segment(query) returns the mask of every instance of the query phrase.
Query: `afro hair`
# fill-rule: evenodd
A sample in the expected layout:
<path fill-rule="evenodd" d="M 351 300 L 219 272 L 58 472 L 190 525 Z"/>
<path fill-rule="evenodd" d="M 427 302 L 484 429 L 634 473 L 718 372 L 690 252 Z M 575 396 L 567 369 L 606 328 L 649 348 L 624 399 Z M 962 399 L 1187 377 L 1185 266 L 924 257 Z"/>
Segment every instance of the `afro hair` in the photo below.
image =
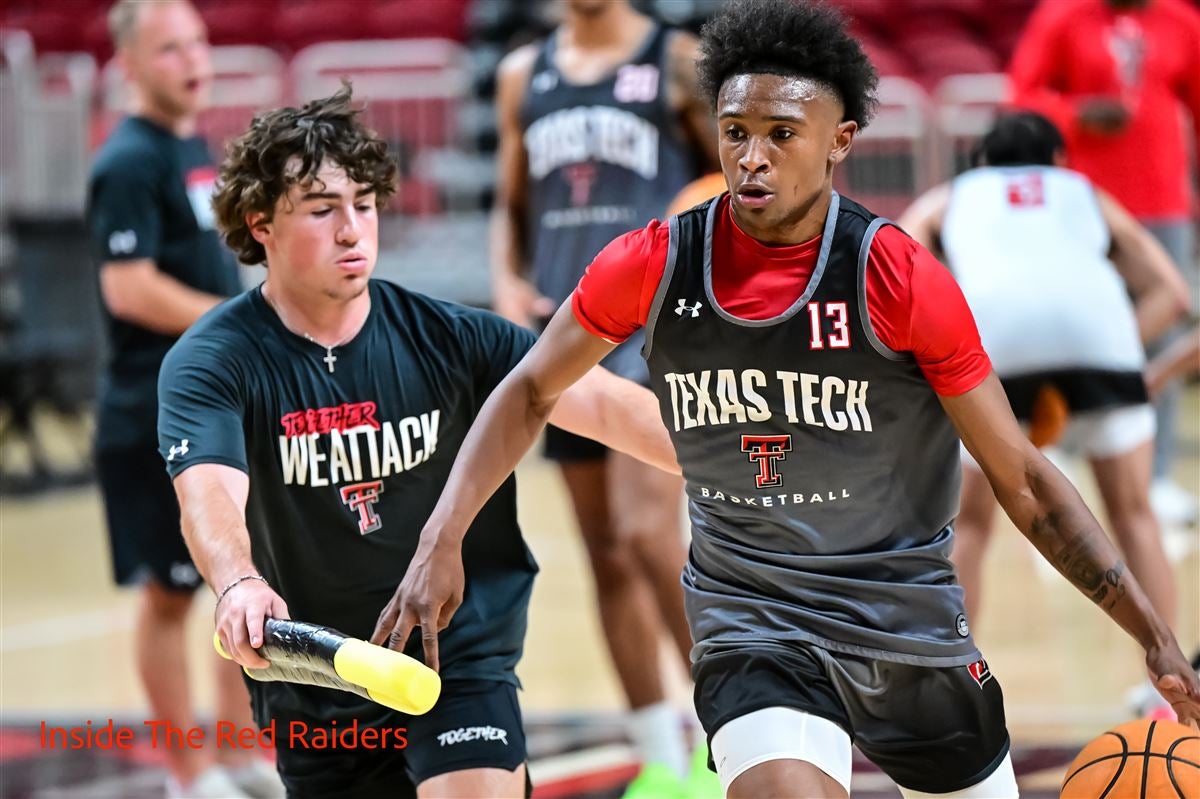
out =
<path fill-rule="evenodd" d="M 879 76 L 859 43 L 848 33 L 845 20 L 835 9 L 805 0 L 734 0 L 711 18 L 702 28 L 698 68 L 700 87 L 715 109 L 718 93 L 726 80 L 736 75 L 761 73 L 812 79 L 834 91 L 843 104 L 843 119 L 856 121 L 861 129 L 868 124 L 877 104 L 875 92 Z"/>

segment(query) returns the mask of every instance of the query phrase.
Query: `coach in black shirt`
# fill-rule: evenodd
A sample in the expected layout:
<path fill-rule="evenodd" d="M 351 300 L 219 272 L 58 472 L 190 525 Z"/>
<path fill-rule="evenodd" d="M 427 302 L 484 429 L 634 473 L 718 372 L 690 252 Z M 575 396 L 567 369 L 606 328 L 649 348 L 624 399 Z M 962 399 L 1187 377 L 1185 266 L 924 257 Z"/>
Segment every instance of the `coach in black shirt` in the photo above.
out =
<path fill-rule="evenodd" d="M 200 580 L 180 533 L 178 504 L 156 451 L 157 379 L 162 359 L 179 336 L 204 313 L 240 289 L 236 261 L 215 232 L 210 199 L 215 173 L 205 142 L 195 135 L 196 117 L 206 102 L 212 73 L 205 29 L 196 11 L 187 2 L 123 2 L 112 7 L 109 20 L 118 58 L 128 80 L 132 114 L 121 121 L 97 153 L 89 182 L 89 223 L 111 343 L 99 401 L 95 456 L 107 517 L 114 574 L 119 585 L 140 584 L 142 594 L 137 623 L 136 656 L 153 718 L 168 719 L 175 727 L 192 727 L 184 630 L 187 613 Z M 217 767 L 208 752 L 181 747 L 168 749 L 168 796 L 282 796 L 277 776 L 246 754 L 224 748 Z M 217 714 L 220 719 L 249 725 L 248 700 L 236 668 L 219 661 Z"/>

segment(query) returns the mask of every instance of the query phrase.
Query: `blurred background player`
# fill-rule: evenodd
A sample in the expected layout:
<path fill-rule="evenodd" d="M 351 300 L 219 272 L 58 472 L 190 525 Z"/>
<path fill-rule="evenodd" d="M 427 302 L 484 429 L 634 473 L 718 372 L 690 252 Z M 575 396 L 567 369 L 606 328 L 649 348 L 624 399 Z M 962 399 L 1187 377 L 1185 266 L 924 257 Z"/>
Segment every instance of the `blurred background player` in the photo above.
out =
<path fill-rule="evenodd" d="M 1194 297 L 1198 286 L 1192 201 L 1194 173 L 1189 170 L 1188 143 L 1181 109 L 1191 113 L 1193 137 L 1200 122 L 1200 11 L 1182 0 L 1044 0 L 1031 17 L 1011 63 L 1014 103 L 1047 115 L 1064 135 L 1069 165 L 1107 192 L 1160 241 L 1189 283 Z M 1170 478 L 1178 438 L 1179 382 L 1167 386 L 1156 400 L 1157 428 L 1153 468 L 1152 503 L 1162 521 L 1196 524 L 1200 501 Z M 1152 355 L 1175 335 L 1179 329 L 1153 343 Z"/>
<path fill-rule="evenodd" d="M 1061 134 L 1044 116 L 1025 111 L 1002 116 L 975 147 L 973 169 L 926 193 L 900 218 L 900 225 L 922 245 L 945 256 L 974 314 L 982 340 L 1018 419 L 1033 426 L 1031 436 L 1040 446 L 1061 433 L 1064 447 L 1088 459 L 1117 544 L 1161 617 L 1174 627 L 1177 617 L 1175 581 L 1149 499 L 1155 421 L 1143 377 L 1145 341 L 1153 341 L 1188 311 L 1187 285 L 1157 241 L 1105 192 L 1097 189 L 1081 174 L 1062 168 L 1065 158 Z M 968 618 L 977 619 L 982 589 L 982 567 L 997 503 L 984 473 L 965 455 L 962 499 L 953 558 L 965 591 Z M 1044 405 L 1065 404 L 1066 429 L 1042 432 Z"/>
<path fill-rule="evenodd" d="M 215 174 L 207 147 L 195 134 L 196 117 L 207 101 L 212 76 L 204 22 L 188 2 L 123 0 L 110 9 L 110 30 L 130 93 L 129 116 L 121 121 L 97 154 L 89 185 L 89 226 L 98 260 L 101 292 L 108 315 L 111 351 L 98 408 L 96 463 L 107 515 L 115 577 L 121 585 L 140 583 L 141 599 L 137 618 L 136 660 L 153 717 L 184 728 L 196 725 L 189 690 L 189 664 L 185 651 L 185 622 L 196 589 L 202 584 L 181 536 L 178 504 L 156 448 L 156 385 L 162 358 L 181 334 L 205 312 L 240 289 L 236 264 L 213 228 L 210 200 Z M 273 771 L 248 750 L 221 748 L 214 766 L 210 750 L 168 747 L 168 795 L 206 797 L 283 796 L 282 787 Z M 252 725 L 248 699 L 238 665 L 211 657 L 217 679 L 216 718 L 244 727 Z"/>
<path fill-rule="evenodd" d="M 564 0 L 562 24 L 543 42 L 514 50 L 500 65 L 497 95 L 500 135 L 498 188 L 492 239 L 493 305 L 497 312 L 518 324 L 540 326 L 571 293 L 591 259 L 614 237 L 662 215 L 676 192 L 715 160 L 715 126 L 695 91 L 695 37 L 668 29 L 634 10 L 626 0 Z M 546 433 L 546 456 L 559 463 L 591 562 L 600 619 L 612 660 L 632 711 L 628 729 L 647 769 L 630 793 L 668 791 L 664 785 L 687 772 L 687 750 L 678 715 L 667 701 L 658 654 L 664 627 L 685 669 L 690 647 L 678 577 L 686 556 L 681 531 L 681 480 L 551 426 Z M 604 364 L 616 373 L 644 384 L 648 378 L 637 340 L 616 351 Z"/>

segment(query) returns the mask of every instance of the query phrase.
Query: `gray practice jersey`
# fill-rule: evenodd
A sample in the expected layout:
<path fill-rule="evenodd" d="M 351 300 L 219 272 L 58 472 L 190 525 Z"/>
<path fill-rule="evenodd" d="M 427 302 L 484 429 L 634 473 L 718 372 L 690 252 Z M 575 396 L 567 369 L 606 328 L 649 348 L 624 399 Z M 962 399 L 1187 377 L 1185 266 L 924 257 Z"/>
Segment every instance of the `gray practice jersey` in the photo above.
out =
<path fill-rule="evenodd" d="M 873 332 L 866 310 L 864 275 L 871 241 L 884 220 L 834 193 L 824 231 L 820 256 L 808 286 L 788 311 L 770 320 L 746 321 L 726 313 L 715 300 L 711 281 L 714 200 L 671 219 L 666 269 L 647 322 L 646 355 L 654 388 L 686 478 L 693 538 L 683 582 L 696 659 L 724 647 L 764 641 L 805 640 L 831 649 L 913 664 L 943 667 L 973 663 L 979 659 L 963 610 L 963 594 L 948 558 L 960 483 L 958 438 L 935 393 L 912 358 L 888 349 Z"/>
<path fill-rule="evenodd" d="M 550 36 L 537 58 L 521 112 L 528 166 L 528 232 L 533 278 L 538 290 L 559 305 L 572 294 L 586 267 L 605 245 L 621 234 L 662 216 L 678 191 L 696 176 L 696 165 L 667 98 L 667 29 L 655 26 L 637 55 L 597 83 L 582 85 L 569 82 L 554 66 L 556 35 Z M 641 340 L 640 334 L 608 358 L 604 364 L 623 376 L 645 381 L 645 365 L 637 355 Z"/>

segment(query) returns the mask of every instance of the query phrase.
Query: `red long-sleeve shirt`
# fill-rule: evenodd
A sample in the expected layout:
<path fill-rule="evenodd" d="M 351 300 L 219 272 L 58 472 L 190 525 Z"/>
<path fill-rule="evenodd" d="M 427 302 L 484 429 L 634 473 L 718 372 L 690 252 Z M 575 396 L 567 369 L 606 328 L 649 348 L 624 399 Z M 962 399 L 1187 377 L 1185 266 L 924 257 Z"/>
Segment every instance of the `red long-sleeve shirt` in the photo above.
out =
<path fill-rule="evenodd" d="M 1104 0 L 1042 0 L 1029 22 L 1012 60 L 1011 71 L 1015 104 L 1048 115 L 1065 135 L 1070 165 L 1117 198 L 1132 214 L 1146 222 L 1176 221 L 1190 217 L 1192 178 L 1189 174 L 1185 133 L 1180 114 L 1181 104 L 1190 111 L 1195 124 L 1200 126 L 1200 13 L 1180 0 L 1151 0 L 1144 8 L 1117 11 Z M 1129 125 L 1113 136 L 1081 130 L 1077 118 L 1081 103 L 1098 96 L 1123 101 L 1132 115 Z"/>

